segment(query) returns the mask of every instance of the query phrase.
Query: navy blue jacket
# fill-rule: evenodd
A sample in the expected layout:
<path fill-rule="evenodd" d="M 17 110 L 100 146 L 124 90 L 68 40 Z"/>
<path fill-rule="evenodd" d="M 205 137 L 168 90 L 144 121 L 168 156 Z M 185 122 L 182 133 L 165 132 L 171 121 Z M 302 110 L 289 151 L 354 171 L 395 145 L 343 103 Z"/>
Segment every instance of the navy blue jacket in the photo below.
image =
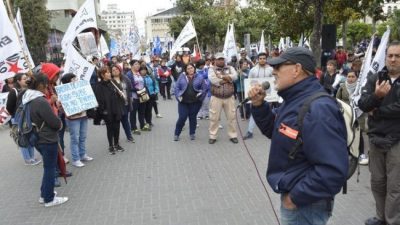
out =
<path fill-rule="evenodd" d="M 309 112 L 305 115 L 302 132 L 303 138 L 303 145 L 299 148 L 299 152 L 294 160 L 290 160 L 288 155 L 295 142 L 293 136 L 283 133 L 283 124 L 297 131 L 297 118 L 298 112 L 307 97 L 313 94 L 324 90 L 315 76 L 311 76 L 278 93 L 284 99 L 284 103 L 273 113 L 267 103 L 259 107 L 252 107 L 252 114 L 258 126 L 264 135 L 271 139 L 271 145 L 267 173 L 267 180 L 274 191 L 278 193 L 289 193 L 292 200 L 297 206 L 304 206 L 323 199 L 332 199 L 340 190 L 345 183 L 348 169 L 348 157 L 346 140 L 347 136 L 343 117 L 335 101 L 329 97 L 321 97 L 312 102 Z"/>

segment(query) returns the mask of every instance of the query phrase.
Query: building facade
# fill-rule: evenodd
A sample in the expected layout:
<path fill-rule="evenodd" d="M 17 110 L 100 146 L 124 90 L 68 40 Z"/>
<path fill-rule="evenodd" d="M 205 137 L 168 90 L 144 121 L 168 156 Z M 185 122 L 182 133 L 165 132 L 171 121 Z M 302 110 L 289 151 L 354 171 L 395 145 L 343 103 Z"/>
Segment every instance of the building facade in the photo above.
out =
<path fill-rule="evenodd" d="M 176 7 L 174 7 L 169 9 L 155 14 L 146 18 L 145 21 L 145 36 L 147 43 L 152 43 L 155 38 L 159 37 L 161 42 L 164 43 L 169 41 L 173 38 L 170 32 L 169 23 L 172 19 L 178 15 L 178 12 Z"/>
<path fill-rule="evenodd" d="M 130 29 L 136 26 L 136 21 L 135 14 L 132 10 L 132 12 L 122 12 L 118 9 L 118 5 L 116 4 L 109 4 L 106 11 L 102 11 L 100 16 L 107 26 L 109 31 L 113 33 L 116 33 L 124 36 L 128 36 Z"/>

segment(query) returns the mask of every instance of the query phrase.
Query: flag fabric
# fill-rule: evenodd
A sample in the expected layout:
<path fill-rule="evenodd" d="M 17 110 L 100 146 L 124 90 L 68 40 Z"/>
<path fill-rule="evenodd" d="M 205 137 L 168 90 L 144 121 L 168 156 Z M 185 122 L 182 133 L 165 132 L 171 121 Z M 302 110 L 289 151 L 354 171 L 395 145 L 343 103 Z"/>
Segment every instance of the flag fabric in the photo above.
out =
<path fill-rule="evenodd" d="M 99 49 L 100 55 L 104 56 L 110 52 L 109 48 L 108 47 L 107 43 L 103 35 L 101 35 L 100 40 Z"/>
<path fill-rule="evenodd" d="M 238 55 L 237 50 L 234 34 L 234 26 L 235 25 L 231 24 L 229 25 L 228 26 L 227 33 L 225 39 L 224 47 L 223 52 L 225 56 L 226 61 L 229 62 L 231 61 L 232 56 L 236 56 Z"/>
<path fill-rule="evenodd" d="M 358 102 L 361 97 L 362 89 L 365 85 L 367 81 L 368 76 L 376 73 L 383 69 L 385 65 L 386 49 L 389 42 L 390 32 L 389 26 L 386 31 L 383 35 L 379 46 L 374 57 L 372 61 L 372 53 L 374 38 L 374 36 L 372 37 L 366 52 L 362 68 L 361 69 L 359 78 L 357 81 L 357 85 L 352 98 L 351 104 L 354 109 L 356 113 L 357 118 L 360 117 L 363 112 L 358 108 Z"/>
<path fill-rule="evenodd" d="M 119 55 L 119 49 L 118 44 L 116 40 L 112 38 L 110 41 L 110 58 L 111 56 L 115 56 Z"/>
<path fill-rule="evenodd" d="M 12 77 L 17 73 L 25 73 L 29 71 L 28 63 L 25 60 L 22 49 L 21 44 L 19 40 L 16 32 L 9 18 L 3 1 L 0 1 L 0 80 L 4 80 L 8 78 Z"/>
<path fill-rule="evenodd" d="M 258 51 L 258 55 L 260 53 L 265 53 L 265 45 L 264 34 L 264 30 L 262 30 L 261 39 L 260 38 L 260 43 Z"/>
<path fill-rule="evenodd" d="M 159 36 L 157 36 L 154 41 L 153 54 L 154 55 L 160 56 L 162 51 L 161 42 Z"/>
<path fill-rule="evenodd" d="M 281 36 L 280 41 L 278 47 L 279 48 L 279 52 L 281 52 L 285 50 L 285 43 L 283 38 Z"/>
<path fill-rule="evenodd" d="M 304 47 L 304 41 L 303 34 L 302 32 L 299 42 L 298 47 Z"/>
<path fill-rule="evenodd" d="M 21 43 L 24 53 L 28 58 L 30 64 L 30 68 L 34 68 L 35 66 L 34 62 L 32 58 L 26 42 L 23 25 L 21 16 L 20 9 L 18 8 L 16 16 L 14 22 L 17 29 L 17 34 L 19 35 L 19 39 L 21 42 Z"/>
<path fill-rule="evenodd" d="M 89 82 L 95 68 L 95 66 L 87 61 L 86 59 L 81 56 L 74 46 L 71 46 L 68 50 L 65 64 L 64 69 L 64 74 L 68 73 L 72 73 L 76 75 L 80 80 L 85 80 Z"/>
<path fill-rule="evenodd" d="M 170 59 L 174 55 L 179 48 L 180 48 L 186 43 L 193 38 L 196 37 L 196 32 L 193 23 L 192 19 L 191 17 L 184 27 L 178 37 L 175 41 L 172 47 L 170 54 Z"/>
<path fill-rule="evenodd" d="M 140 38 L 137 26 L 133 26 L 135 27 L 131 27 L 128 37 L 127 42 L 127 48 L 128 52 L 132 53 L 133 56 L 138 54 L 140 51 Z"/>
<path fill-rule="evenodd" d="M 79 33 L 86 29 L 91 28 L 96 28 L 97 30 L 97 24 L 94 0 L 86 0 L 73 18 L 66 32 L 65 33 L 61 43 L 62 51 L 63 53 L 67 53 L 69 47 Z"/>
<path fill-rule="evenodd" d="M 197 62 L 198 61 L 201 59 L 201 55 L 199 50 L 196 46 L 196 43 L 193 48 L 193 53 L 191 55 L 193 59 L 193 61 Z"/>
<path fill-rule="evenodd" d="M 77 38 L 78 42 L 79 42 L 80 50 L 81 53 L 86 56 L 98 56 L 98 48 L 96 42 L 95 37 L 92 32 L 85 32 L 77 34 Z"/>

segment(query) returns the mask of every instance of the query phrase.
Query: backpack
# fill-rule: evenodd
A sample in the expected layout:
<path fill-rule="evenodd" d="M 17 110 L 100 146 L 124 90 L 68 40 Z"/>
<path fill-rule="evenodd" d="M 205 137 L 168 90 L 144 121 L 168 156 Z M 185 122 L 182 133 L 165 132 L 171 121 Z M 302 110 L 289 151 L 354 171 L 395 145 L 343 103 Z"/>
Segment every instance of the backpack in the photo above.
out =
<path fill-rule="evenodd" d="M 39 133 L 44 125 L 44 121 L 39 129 L 37 125 L 32 122 L 31 117 L 30 111 L 31 107 L 31 103 L 30 102 L 26 104 L 21 103 L 18 107 L 14 116 L 14 119 L 12 123 L 12 127 L 10 133 L 10 135 L 18 146 L 26 148 L 29 147 L 35 147 L 38 141 L 39 137 Z"/>
<path fill-rule="evenodd" d="M 339 99 L 334 98 L 343 116 L 344 117 L 347 134 L 347 148 L 348 152 L 349 168 L 347 176 L 347 181 L 354 173 L 358 165 L 359 151 L 360 139 L 361 131 L 353 108 L 348 104 Z M 325 92 L 319 92 L 314 94 L 307 98 L 301 107 L 298 114 L 297 120 L 298 130 L 299 132 L 297 137 L 295 145 L 289 153 L 289 158 L 293 160 L 295 158 L 300 146 L 302 145 L 302 130 L 304 118 L 306 114 L 309 110 L 311 104 L 315 99 L 326 96 L 333 98 L 332 96 Z M 343 187 L 343 193 L 345 194 L 347 191 L 347 183 L 345 183 Z"/>

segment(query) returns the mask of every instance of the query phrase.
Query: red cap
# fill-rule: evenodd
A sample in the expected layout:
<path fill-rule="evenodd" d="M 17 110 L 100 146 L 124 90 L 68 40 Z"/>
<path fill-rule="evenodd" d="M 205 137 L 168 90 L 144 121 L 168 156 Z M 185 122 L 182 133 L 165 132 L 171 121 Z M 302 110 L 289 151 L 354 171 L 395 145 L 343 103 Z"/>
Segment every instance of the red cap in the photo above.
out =
<path fill-rule="evenodd" d="M 52 63 L 42 63 L 41 66 L 42 66 L 41 71 L 43 73 L 47 76 L 49 80 L 51 80 L 60 72 L 60 68 L 56 65 Z"/>

